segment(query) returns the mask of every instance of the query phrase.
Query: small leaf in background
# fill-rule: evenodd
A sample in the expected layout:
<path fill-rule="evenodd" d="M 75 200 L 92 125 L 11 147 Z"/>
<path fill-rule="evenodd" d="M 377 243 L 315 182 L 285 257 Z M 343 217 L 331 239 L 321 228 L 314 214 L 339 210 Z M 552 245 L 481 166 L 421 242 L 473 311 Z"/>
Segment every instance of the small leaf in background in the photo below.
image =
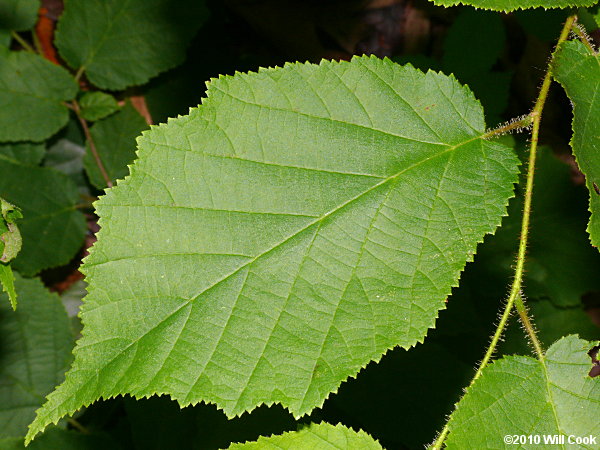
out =
<path fill-rule="evenodd" d="M 255 442 L 239 443 L 233 444 L 228 448 L 232 450 L 275 449 L 324 449 L 322 450 L 349 449 L 382 450 L 381 445 L 366 433 L 362 431 L 357 432 L 340 424 L 334 426 L 326 423 L 311 424 L 300 429 L 299 431 L 287 432 L 283 434 L 269 437 L 261 437 Z"/>
<path fill-rule="evenodd" d="M 13 205 L 0 198 L 0 284 L 5 292 L 7 293 L 13 310 L 16 310 L 17 304 L 17 296 L 14 284 L 15 278 L 9 263 L 14 259 L 21 249 L 22 243 L 21 235 L 16 221 L 22 217 L 21 211 Z"/>
<path fill-rule="evenodd" d="M 112 181 L 125 177 L 129 173 L 128 166 L 135 159 L 136 139 L 141 133 L 149 127 L 145 120 L 129 102 L 118 113 L 97 122 L 91 127 L 90 132 L 100 159 L 108 175 Z M 91 183 L 98 188 L 102 189 L 108 187 L 93 156 L 88 142 L 86 146 L 86 153 L 82 161 Z"/>
<path fill-rule="evenodd" d="M 1 198 L 0 199 L 0 211 L 1 215 L 0 220 L 0 262 L 7 263 L 13 260 L 17 255 L 21 249 L 22 245 L 22 238 L 18 227 L 16 221 L 23 218 L 23 215 L 20 209 L 12 204 Z"/>
<path fill-rule="evenodd" d="M 23 248 L 12 264 L 14 268 L 24 275 L 31 276 L 46 268 L 66 264 L 81 247 L 87 229 L 84 217 L 76 208 L 79 198 L 77 187 L 67 176 L 53 169 L 22 164 L 4 157 L 0 153 L 0 196 L 22 209 L 24 218 L 19 221 L 19 226 L 23 239 Z"/>
<path fill-rule="evenodd" d="M 467 5 L 490 10 L 503 11 L 507 12 L 519 9 L 534 8 L 565 8 L 577 6 L 592 6 L 599 0 L 430 0 L 437 5 L 447 7 L 459 5 Z"/>
<path fill-rule="evenodd" d="M 580 169 L 586 177 L 586 183 L 590 196 L 590 209 L 592 213 L 588 228 L 592 245 L 596 247 L 600 246 L 600 194 L 598 193 L 600 184 L 600 122 L 600 56 L 593 54 L 579 41 L 571 41 L 562 44 L 555 55 L 553 71 L 554 77 L 565 89 L 574 106 L 572 127 L 573 131 L 571 146 Z"/>
<path fill-rule="evenodd" d="M 67 315 L 57 295 L 49 293 L 38 279 L 23 279 L 16 273 L 15 287 L 19 295 L 19 308 L 14 312 L 9 309 L 5 294 L 0 294 L 0 335 L 2 339 L 0 349 L 0 425 L 0 438 L 16 437 L 22 440 L 37 408 L 41 405 L 45 397 L 64 377 L 64 373 L 70 363 L 73 339 Z"/>
<path fill-rule="evenodd" d="M 204 105 L 143 134 L 131 174 L 96 203 L 102 229 L 84 268 L 89 284 L 81 315 L 84 325 L 76 360 L 63 385 L 49 397 L 30 430 L 29 439 L 51 422 L 98 399 L 129 393 L 138 398 L 162 392 L 185 405 L 206 401 L 216 403 L 230 418 L 263 404 L 280 403 L 298 417 L 315 409 L 349 377 L 396 345 L 408 348 L 423 340 L 481 239 L 498 226 L 518 175 L 518 159 L 510 147 L 486 139 L 482 108 L 469 90 L 443 74 L 423 72 L 372 57 L 355 57 L 352 62 L 299 64 L 212 80 Z"/>
<path fill-rule="evenodd" d="M 44 144 L 26 143 L 15 143 L 13 144 L 0 144 L 0 155 L 10 159 L 17 163 L 34 166 L 39 164 L 44 157 L 46 151 Z"/>
<path fill-rule="evenodd" d="M 95 121 L 106 117 L 117 111 L 119 107 L 117 102 L 113 96 L 105 93 L 95 91 L 97 92 L 88 92 L 82 95 L 81 99 L 78 101 L 81 108 L 81 114 L 83 118 L 89 121 Z"/>
<path fill-rule="evenodd" d="M 482 376 L 467 391 L 449 420 L 450 433 L 446 442 L 446 449 L 485 448 L 515 448 L 502 440 L 507 435 L 549 435 L 600 436 L 600 377 L 592 378 L 588 376 L 593 364 L 588 353 L 596 343 L 583 340 L 572 334 L 554 343 L 546 352 L 543 362 L 527 356 L 508 356 L 496 361 L 483 370 Z M 540 445 L 522 445 L 521 448 L 541 448 Z M 597 445 L 583 445 L 577 448 L 597 448 Z"/>
<path fill-rule="evenodd" d="M 0 0 L 0 29 L 15 31 L 23 31 L 33 28 L 37 19 L 38 11 L 40 7 L 40 0 Z"/>
<path fill-rule="evenodd" d="M 64 12 L 58 23 L 56 38 L 56 45 L 61 55 L 72 68 L 84 70 L 90 82 L 103 89 L 121 90 L 129 86 L 142 84 L 158 74 L 174 67 L 183 62 L 187 45 L 206 18 L 208 13 L 203 0 L 182 0 L 176 3 L 166 0 L 130 0 L 126 2 L 119 0 L 66 1 Z"/>
<path fill-rule="evenodd" d="M 63 103 L 74 98 L 78 89 L 75 79 L 65 69 L 50 62 L 37 55 L 26 52 L 11 52 L 0 46 L 0 104 L 12 106 L 0 108 L 0 142 L 7 141 L 42 141 L 58 131 L 67 123 L 69 115 L 68 109 Z"/>
<path fill-rule="evenodd" d="M 57 170 L 63 173 L 73 180 L 77 187 L 80 194 L 88 196 L 91 196 L 91 192 L 87 178 L 84 173 L 83 168 L 83 159 L 86 152 L 85 147 L 66 138 L 60 138 L 53 143 L 48 149 L 43 165 Z"/>

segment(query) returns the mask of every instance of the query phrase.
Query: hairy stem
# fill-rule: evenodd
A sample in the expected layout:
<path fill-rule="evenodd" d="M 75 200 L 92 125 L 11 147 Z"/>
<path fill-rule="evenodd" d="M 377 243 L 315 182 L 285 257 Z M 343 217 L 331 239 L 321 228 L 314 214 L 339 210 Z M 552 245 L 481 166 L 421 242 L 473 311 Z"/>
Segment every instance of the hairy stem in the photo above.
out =
<path fill-rule="evenodd" d="M 483 135 L 483 139 L 487 139 L 493 137 L 502 135 L 508 133 L 512 131 L 518 131 L 527 128 L 531 126 L 533 122 L 533 118 L 530 113 L 526 115 L 519 117 L 504 124 L 498 127 L 488 131 Z"/>
<path fill-rule="evenodd" d="M 73 100 L 71 103 L 73 109 L 76 114 L 79 121 L 83 129 L 86 139 L 89 144 L 90 149 L 95 162 L 99 169 L 102 177 L 110 189 L 113 185 L 112 182 L 104 166 L 98 153 L 93 139 L 90 132 L 89 127 L 86 120 L 81 116 L 81 112 L 80 107 L 77 101 Z"/>
<path fill-rule="evenodd" d="M 593 54 L 597 54 L 596 50 L 590 38 L 584 29 L 580 24 L 575 24 L 572 29 L 573 32 L 580 40 L 590 51 Z"/>
<path fill-rule="evenodd" d="M 521 291 L 523 278 L 529 232 L 532 199 L 540 124 L 543 110 L 548 94 L 552 79 L 551 69 L 549 68 L 544 78 L 534 107 L 528 116 L 531 120 L 532 130 L 524 202 L 524 206 L 520 238 L 514 277 L 509 296 L 502 315 L 483 359 L 469 385 L 470 388 L 481 375 L 483 371 L 491 359 L 508 321 L 513 307 L 515 305 L 525 329 L 534 347 L 537 356 L 542 362 L 544 358 L 544 353 L 524 304 Z M 557 43 L 557 46 L 567 39 L 577 17 L 573 15 L 566 20 Z M 430 449 L 435 450 L 441 449 L 450 430 L 447 422 Z M 493 131 L 486 133 L 485 138 L 505 132 L 501 127 L 498 132 Z M 516 125 L 511 130 L 520 126 Z"/>
<path fill-rule="evenodd" d="M 27 51 L 32 53 L 36 53 L 35 49 L 24 39 L 17 33 L 15 31 L 11 31 L 10 34 L 12 38 L 16 41 Z"/>

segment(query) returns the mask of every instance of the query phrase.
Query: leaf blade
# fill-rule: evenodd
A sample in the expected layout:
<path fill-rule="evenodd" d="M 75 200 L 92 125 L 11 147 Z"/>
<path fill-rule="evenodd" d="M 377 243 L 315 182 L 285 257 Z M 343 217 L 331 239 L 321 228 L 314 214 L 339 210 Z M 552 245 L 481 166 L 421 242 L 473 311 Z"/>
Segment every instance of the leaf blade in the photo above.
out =
<path fill-rule="evenodd" d="M 578 6 L 591 6 L 595 4 L 597 0 L 429 0 L 440 6 L 449 7 L 459 5 L 467 5 L 479 8 L 507 12 L 519 9 L 539 8 L 542 7 L 546 9 L 553 8 L 566 8 Z"/>
<path fill-rule="evenodd" d="M 287 432 L 280 435 L 268 437 L 261 436 L 257 441 L 240 444 L 233 444 L 228 448 L 233 450 L 256 449 L 283 449 L 306 448 L 336 449 L 343 448 L 357 448 L 378 450 L 383 448 L 379 443 L 363 431 L 356 432 L 340 424 L 334 426 L 326 423 L 314 424 L 314 423 L 294 432 Z"/>
<path fill-rule="evenodd" d="M 0 142 L 31 141 L 38 142 L 46 139 L 63 127 L 68 122 L 68 108 L 62 103 L 74 98 L 78 88 L 72 76 L 63 68 L 55 65 L 37 55 L 26 52 L 11 52 L 0 47 L 0 103 L 5 104 L 13 104 L 17 107 L 3 108 L 0 112 Z"/>
<path fill-rule="evenodd" d="M 512 448 L 511 443 L 502 443 L 505 435 L 530 435 L 533 429 L 537 435 L 569 435 L 580 436 L 597 435 L 600 430 L 596 418 L 600 412 L 600 381 L 587 376 L 591 366 L 591 360 L 587 353 L 595 344 L 572 335 L 560 339 L 547 350 L 544 363 L 530 357 L 516 356 L 507 356 L 487 367 L 480 378 L 470 387 L 452 415 L 449 423 L 450 431 L 446 444 L 448 449 L 492 445 L 497 448 Z M 523 448 L 536 448 L 537 444 L 525 444 Z"/>
<path fill-rule="evenodd" d="M 139 159 L 131 168 L 131 174 L 97 204 L 103 230 L 84 268 L 91 285 L 81 314 L 87 331 L 77 350 L 78 360 L 88 360 L 85 366 L 76 363 L 62 388 L 53 394 L 31 428 L 30 439 L 42 426 L 100 395 L 111 396 L 124 389 L 137 397 L 167 391 L 182 404 L 213 401 L 231 417 L 262 404 L 281 403 L 298 416 L 318 407 L 340 383 L 393 346 L 409 347 L 422 340 L 478 242 L 498 225 L 516 178 L 518 160 L 509 148 L 482 139 L 485 129 L 481 108 L 469 91 L 448 77 L 366 57 L 343 63 L 300 64 L 212 81 L 204 105 L 162 127 L 154 127 L 139 140 Z M 107 362 L 89 363 L 96 346 L 106 347 Z M 97 364 L 93 372 L 103 380 L 83 394 L 82 389 Z M 110 316 L 113 338 L 107 339 L 104 320 Z M 132 289 L 125 296 L 116 289 L 123 282 Z M 68 390 L 79 392 L 66 399 Z"/>

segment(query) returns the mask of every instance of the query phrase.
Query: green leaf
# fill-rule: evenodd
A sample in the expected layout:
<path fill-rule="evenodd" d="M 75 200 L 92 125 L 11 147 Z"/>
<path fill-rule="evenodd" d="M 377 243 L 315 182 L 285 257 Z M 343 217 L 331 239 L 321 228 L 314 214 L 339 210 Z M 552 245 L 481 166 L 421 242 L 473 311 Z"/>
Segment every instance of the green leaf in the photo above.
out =
<path fill-rule="evenodd" d="M 311 424 L 302 428 L 298 431 L 292 432 L 287 432 L 281 435 L 266 437 L 261 437 L 255 442 L 249 442 L 242 444 L 233 444 L 228 448 L 232 450 L 271 449 L 344 449 L 382 449 L 381 445 L 366 433 L 362 431 L 356 432 L 340 424 L 335 426 L 325 423 Z"/>
<path fill-rule="evenodd" d="M 21 31 L 33 28 L 37 19 L 38 10 L 40 7 L 40 0 L 2 0 L 0 3 L 0 28 L 15 31 Z"/>
<path fill-rule="evenodd" d="M 79 194 L 75 185 L 68 177 L 52 169 L 19 164 L 0 155 L 0 196 L 21 208 L 25 217 L 19 221 L 19 227 L 23 240 L 22 250 L 13 262 L 13 267 L 24 275 L 33 275 L 46 268 L 67 263 L 81 247 L 86 231 L 84 216 L 75 208 L 79 200 Z"/>
<path fill-rule="evenodd" d="M 93 140 L 98 154 L 108 175 L 112 181 L 122 178 L 128 174 L 128 165 L 135 159 L 136 139 L 148 126 L 145 120 L 129 102 L 121 111 L 94 124 L 90 131 Z M 100 189 L 107 188 L 106 183 L 93 156 L 88 142 L 86 146 L 86 153 L 82 161 L 91 183 Z"/>
<path fill-rule="evenodd" d="M 368 57 L 356 57 L 352 62 L 300 64 L 212 80 L 205 103 L 184 116 L 152 129 L 138 140 L 139 156 L 128 177 L 96 204 L 102 230 L 84 269 L 90 284 L 81 314 L 85 329 L 68 380 L 51 396 L 32 425 L 29 438 L 64 415 L 98 399 L 128 392 L 137 397 L 167 392 L 182 405 L 214 401 L 230 417 L 264 404 L 281 403 L 298 417 L 319 406 L 346 379 L 396 345 L 408 348 L 423 340 L 479 241 L 498 226 L 516 178 L 518 160 L 510 148 L 481 138 L 485 131 L 482 109 L 469 90 L 450 77 Z"/>
<path fill-rule="evenodd" d="M 68 122 L 68 109 L 62 102 L 73 99 L 78 89 L 74 79 L 66 70 L 36 55 L 26 52 L 11 52 L 0 46 L 0 104 L 12 106 L 0 108 L 0 141 L 15 141 L 28 140 L 37 142 L 46 139 L 63 127 Z"/>
<path fill-rule="evenodd" d="M 518 9 L 536 8 L 540 7 L 547 8 L 566 8 L 578 6 L 592 6 L 599 0 L 430 0 L 437 5 L 447 7 L 459 5 L 466 5 L 473 6 L 477 8 L 500 11 L 512 11 Z"/>
<path fill-rule="evenodd" d="M 15 284 L 19 297 L 19 309 L 13 312 L 9 308 L 5 293 L 0 295 L 0 337 L 2 344 L 0 352 L 0 438 L 23 437 L 36 409 L 43 401 L 45 396 L 59 383 L 64 379 L 64 373 L 70 363 L 73 340 L 67 315 L 57 295 L 49 293 L 38 279 L 23 279 L 17 273 Z"/>
<path fill-rule="evenodd" d="M 2 285 L 3 291 L 7 293 L 13 310 L 16 310 L 17 304 L 17 296 L 14 285 L 14 276 L 9 262 L 14 259 L 21 249 L 22 243 L 22 239 L 16 220 L 22 218 L 21 210 L 0 197 L 0 285 Z"/>
<path fill-rule="evenodd" d="M 0 285 L 2 286 L 2 290 L 7 293 L 9 301 L 14 311 L 17 307 L 17 296 L 15 288 L 14 283 L 15 278 L 10 264 L 0 262 Z"/>
<path fill-rule="evenodd" d="M 183 0 L 175 3 L 170 0 L 94 0 L 82 1 L 68 0 L 57 27 L 56 44 L 61 55 L 71 67 L 85 71 L 88 78 L 93 84 L 103 89 L 121 90 L 129 86 L 142 84 L 162 72 L 174 67 L 183 62 L 187 45 L 207 16 L 207 10 L 202 0 Z"/>
<path fill-rule="evenodd" d="M 22 245 L 22 239 L 21 234 L 15 220 L 21 219 L 23 216 L 20 209 L 2 198 L 0 198 L 0 263 L 7 263 L 13 260 L 17 255 L 21 249 Z"/>
<path fill-rule="evenodd" d="M 446 443 L 448 449 L 481 448 L 515 448 L 515 445 L 504 444 L 503 439 L 505 435 L 553 435 L 600 436 L 600 379 L 587 376 L 593 364 L 587 353 L 595 344 L 572 335 L 563 338 L 555 343 L 547 351 L 543 362 L 526 356 L 507 356 L 493 363 L 484 370 L 482 375 L 466 392 L 449 421 L 450 433 Z M 541 445 L 519 445 L 519 448 L 541 448 Z M 576 448 L 597 448 L 597 445 L 581 445 Z M 563 448 L 558 445 L 551 448 Z"/>
<path fill-rule="evenodd" d="M 8 48 L 11 42 L 12 38 L 10 33 L 8 30 L 0 28 L 0 46 Z"/>
<path fill-rule="evenodd" d="M 591 54 L 583 44 L 577 41 L 563 43 L 555 55 L 553 69 L 554 77 L 565 89 L 574 106 L 572 127 L 573 131 L 571 145 L 579 167 L 586 177 L 586 184 L 590 193 L 590 206 L 591 216 L 588 228 L 592 245 L 598 247 L 600 243 L 600 119 L 600 64 L 600 56 Z"/>
<path fill-rule="evenodd" d="M 38 165 L 44 157 L 45 153 L 45 148 L 43 144 L 26 143 L 4 144 L 0 144 L 0 155 L 10 159 L 17 163 L 20 163 L 28 165 Z"/>
<path fill-rule="evenodd" d="M 79 102 L 82 117 L 90 121 L 95 121 L 106 117 L 117 111 L 119 107 L 117 102 L 113 96 L 105 93 L 95 91 L 97 92 L 86 92 L 81 98 Z"/>

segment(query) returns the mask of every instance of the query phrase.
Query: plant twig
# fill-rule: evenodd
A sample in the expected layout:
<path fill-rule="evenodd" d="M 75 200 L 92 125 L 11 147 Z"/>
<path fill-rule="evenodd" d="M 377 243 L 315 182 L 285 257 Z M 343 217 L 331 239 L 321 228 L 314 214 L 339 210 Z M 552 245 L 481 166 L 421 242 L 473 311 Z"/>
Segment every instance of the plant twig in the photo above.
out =
<path fill-rule="evenodd" d="M 16 32 L 15 31 L 11 31 L 10 33 L 11 37 L 15 40 L 27 51 L 32 53 L 36 53 L 35 49 L 24 39 Z"/>
<path fill-rule="evenodd" d="M 80 423 L 75 419 L 71 418 L 68 418 L 67 421 L 68 423 L 80 432 L 84 434 L 89 434 L 89 432 L 87 428 Z"/>
<path fill-rule="evenodd" d="M 94 159 L 106 184 L 110 189 L 113 185 L 112 182 L 104 166 L 98 153 L 93 139 L 90 132 L 89 127 L 86 120 L 81 116 L 81 112 L 80 107 L 77 101 L 73 100 L 71 104 L 83 129 L 86 139 L 88 143 Z"/>
<path fill-rule="evenodd" d="M 492 357 L 510 316 L 512 309 L 515 304 L 523 325 L 531 340 L 538 358 L 542 361 L 544 360 L 544 353 L 524 304 L 521 292 L 528 239 L 536 159 L 542 113 L 548 94 L 552 79 L 551 69 L 549 68 L 544 78 L 534 108 L 528 116 L 532 119 L 532 131 L 529 156 L 523 214 L 520 239 L 515 270 L 515 274 L 508 299 L 501 317 L 486 353 L 469 385 L 470 388 L 480 376 Z M 557 46 L 566 40 L 576 20 L 576 16 L 572 15 L 566 20 L 557 43 Z M 450 430 L 447 422 L 430 449 L 435 450 L 440 450 Z"/>
<path fill-rule="evenodd" d="M 80 83 L 79 82 L 84 72 L 85 68 L 86 67 L 82 66 L 76 71 L 75 78 L 76 82 Z"/>

